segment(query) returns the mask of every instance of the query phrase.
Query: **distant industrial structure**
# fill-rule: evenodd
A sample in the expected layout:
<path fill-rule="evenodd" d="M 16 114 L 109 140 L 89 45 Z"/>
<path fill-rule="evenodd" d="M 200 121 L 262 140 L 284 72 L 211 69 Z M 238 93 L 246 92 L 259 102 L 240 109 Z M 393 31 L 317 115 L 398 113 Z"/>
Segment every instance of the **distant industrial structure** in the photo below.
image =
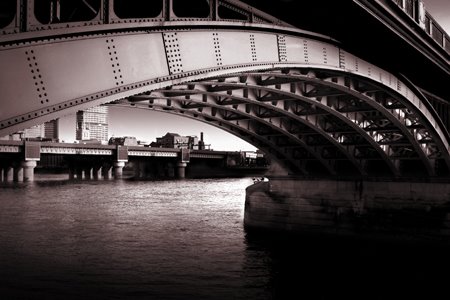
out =
<path fill-rule="evenodd" d="M 199 150 L 209 150 L 210 144 L 206 145 L 203 138 L 203 131 L 200 135 L 200 141 L 196 135 L 190 136 L 182 136 L 176 133 L 167 133 L 162 137 L 156 138 L 156 142 L 152 142 L 149 147 L 166 148 L 184 149 Z"/>
<path fill-rule="evenodd" d="M 89 140 L 96 140 L 102 143 L 106 143 L 108 140 L 108 106 L 98 106 L 82 111 L 78 111 L 76 115 L 76 140 L 80 141 Z"/>

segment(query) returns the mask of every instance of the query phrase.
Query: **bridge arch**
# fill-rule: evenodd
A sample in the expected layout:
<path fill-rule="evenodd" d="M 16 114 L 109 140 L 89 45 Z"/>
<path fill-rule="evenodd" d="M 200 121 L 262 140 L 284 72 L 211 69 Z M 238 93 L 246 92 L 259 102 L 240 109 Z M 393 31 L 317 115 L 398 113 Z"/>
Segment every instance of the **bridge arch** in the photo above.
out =
<path fill-rule="evenodd" d="M 285 24 L 264 24 L 207 20 L 191 22 L 176 20 L 150 27 L 124 24 L 92 26 L 88 28 L 73 28 L 64 34 L 57 28 L 33 34 L 27 32 L 4 36 L 0 40 L 0 66 L 4 71 L 0 78 L 0 87 L 3 95 L 0 116 L 0 136 L 90 107 L 106 104 L 155 109 L 190 117 L 227 130 L 271 154 L 290 168 L 295 173 L 312 175 L 316 174 L 372 176 L 404 176 L 415 173 L 431 176 L 447 173 L 450 166 L 448 133 L 428 100 L 405 79 L 387 72 L 347 52 L 335 41 L 327 37 L 289 27 Z"/>

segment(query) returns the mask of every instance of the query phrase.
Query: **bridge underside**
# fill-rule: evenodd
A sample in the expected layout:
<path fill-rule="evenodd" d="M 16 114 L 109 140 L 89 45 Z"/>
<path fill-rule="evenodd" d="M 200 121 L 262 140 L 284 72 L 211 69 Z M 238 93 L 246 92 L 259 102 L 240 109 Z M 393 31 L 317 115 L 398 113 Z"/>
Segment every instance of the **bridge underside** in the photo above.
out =
<path fill-rule="evenodd" d="M 253 144 L 284 165 L 294 174 L 312 176 L 333 176 L 416 177 L 447 176 L 450 164 L 448 133 L 442 119 L 443 114 L 438 114 L 425 96 L 405 78 L 391 74 L 341 49 L 338 43 L 327 37 L 296 29 L 262 14 L 256 18 L 257 11 L 237 5 L 235 1 L 221 1 L 215 4 L 223 3 L 252 17 L 245 20 L 171 20 L 139 23 L 96 24 L 64 31 L 58 26 L 33 32 L 15 33 L 0 37 L 0 88 L 2 92 L 0 118 L 0 137 L 92 106 L 105 104 L 162 111 L 198 120 L 223 129 Z M 442 111 L 447 116 L 449 111 L 446 106 Z"/>
<path fill-rule="evenodd" d="M 294 174 L 316 176 L 332 175 L 347 176 L 426 176 L 446 173 L 448 163 L 418 114 L 399 97 L 383 89 L 379 84 L 342 72 L 309 68 L 297 69 L 284 68 L 267 71 L 243 73 L 185 83 L 151 91 L 113 102 L 109 105 L 161 111 L 195 119 L 223 129 L 238 136 L 266 152 L 289 168 Z"/>

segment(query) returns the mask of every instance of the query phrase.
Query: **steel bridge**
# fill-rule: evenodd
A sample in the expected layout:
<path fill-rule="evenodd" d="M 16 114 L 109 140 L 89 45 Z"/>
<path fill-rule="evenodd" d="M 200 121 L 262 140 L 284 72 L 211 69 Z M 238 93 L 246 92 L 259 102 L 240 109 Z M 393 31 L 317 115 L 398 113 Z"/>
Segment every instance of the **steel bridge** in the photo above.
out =
<path fill-rule="evenodd" d="M 197 120 L 220 128 L 235 135 L 259 148 L 290 170 L 291 174 L 313 176 L 400 177 L 447 177 L 450 169 L 449 102 L 417 86 L 411 79 L 392 70 L 387 70 L 351 53 L 341 42 L 326 35 L 300 29 L 244 3 L 234 0 L 186 1 L 167 0 L 155 1 L 142 13 L 129 14 L 123 1 L 115 0 L 46 1 L 18 0 L 2 3 L 4 11 L 0 40 L 0 88 L 1 92 L 0 137 L 84 109 L 104 104 L 165 112 Z M 433 49 L 427 57 L 433 56 L 440 69 L 449 70 L 449 39 L 443 30 L 440 35 L 431 29 L 436 27 L 428 15 L 428 25 L 421 29 L 421 24 L 416 24 L 424 36 L 421 46 Z M 354 1 L 353 2 L 383 4 L 387 1 Z M 400 1 L 391 1 L 393 5 L 399 6 Z"/>

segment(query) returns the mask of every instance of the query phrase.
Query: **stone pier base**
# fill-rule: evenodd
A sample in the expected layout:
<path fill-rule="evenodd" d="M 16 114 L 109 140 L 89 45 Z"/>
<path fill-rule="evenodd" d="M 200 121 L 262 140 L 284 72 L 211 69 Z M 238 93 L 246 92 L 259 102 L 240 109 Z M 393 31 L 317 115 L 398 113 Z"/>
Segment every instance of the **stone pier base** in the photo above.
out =
<path fill-rule="evenodd" d="M 445 239 L 450 237 L 450 183 L 427 183 L 352 181 L 301 180 L 297 179 L 273 178 L 268 182 L 259 182 L 247 188 L 246 197 L 244 223 L 247 229 L 277 230 L 286 232 L 321 233 L 327 233 L 335 235 L 358 235 L 366 237 L 374 236 L 383 237 L 398 237 L 428 239 Z"/>

